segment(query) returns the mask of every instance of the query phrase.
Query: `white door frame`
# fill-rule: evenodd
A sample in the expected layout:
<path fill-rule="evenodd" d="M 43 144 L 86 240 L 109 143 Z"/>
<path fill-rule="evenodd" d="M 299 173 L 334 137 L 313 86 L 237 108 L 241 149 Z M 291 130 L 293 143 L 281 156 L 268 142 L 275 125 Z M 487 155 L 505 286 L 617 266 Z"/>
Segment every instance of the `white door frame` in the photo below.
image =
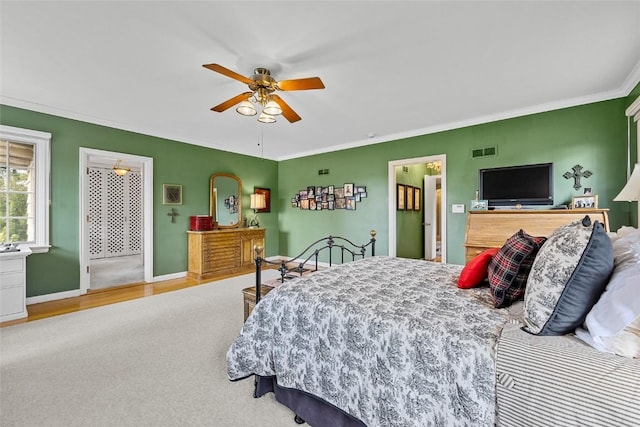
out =
<path fill-rule="evenodd" d="M 446 154 L 415 158 L 396 160 L 388 162 L 388 193 L 389 197 L 388 214 L 389 221 L 388 226 L 389 234 L 388 245 L 388 254 L 392 257 L 396 256 L 396 180 L 395 168 L 399 166 L 407 166 L 419 163 L 426 163 L 440 161 L 442 166 L 441 173 L 441 250 L 442 262 L 446 264 L 447 254 L 447 229 L 446 225 L 447 203 L 446 197 L 447 193 L 446 188 Z"/>
<path fill-rule="evenodd" d="M 80 294 L 86 294 L 90 287 L 90 274 L 88 268 L 90 264 L 89 241 L 89 224 L 87 220 L 89 213 L 89 180 L 86 172 L 92 156 L 110 159 L 121 159 L 125 165 L 133 163 L 142 164 L 141 168 L 143 200 L 143 249 L 144 282 L 153 282 L 153 162 L 153 158 L 122 153 L 80 147 L 79 188 L 79 197 L 80 205 L 79 214 L 80 240 L 79 244 L 80 250 Z"/>

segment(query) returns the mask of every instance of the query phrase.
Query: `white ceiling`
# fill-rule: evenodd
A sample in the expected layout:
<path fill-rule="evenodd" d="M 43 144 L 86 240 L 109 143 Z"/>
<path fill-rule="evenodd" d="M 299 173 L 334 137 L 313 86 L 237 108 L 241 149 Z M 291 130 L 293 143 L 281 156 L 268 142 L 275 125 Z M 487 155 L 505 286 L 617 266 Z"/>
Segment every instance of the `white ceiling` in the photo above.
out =
<path fill-rule="evenodd" d="M 1 103 L 204 146 L 277 160 L 380 142 L 509 117 L 624 96 L 640 81 L 640 2 L 588 1 L 435 2 L 421 1 L 294 1 L 282 2 L 215 1 L 115 2 L 77 1 L 11 2 L 0 2 L 0 99 Z M 269 67 L 277 80 L 319 76 L 327 89 L 278 93 L 303 119 L 292 125 L 282 117 L 276 124 L 263 125 L 230 109 L 220 114 L 209 108 L 248 89 L 245 84 L 201 67 L 215 62 L 248 77 L 258 65 Z"/>

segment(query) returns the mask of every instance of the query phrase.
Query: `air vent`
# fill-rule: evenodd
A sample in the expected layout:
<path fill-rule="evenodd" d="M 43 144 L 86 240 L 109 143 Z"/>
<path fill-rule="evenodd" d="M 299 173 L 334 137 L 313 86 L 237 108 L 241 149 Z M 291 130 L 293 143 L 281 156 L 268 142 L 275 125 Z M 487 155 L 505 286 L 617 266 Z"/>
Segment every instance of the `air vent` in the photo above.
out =
<path fill-rule="evenodd" d="M 322 169 L 318 170 L 318 175 L 328 175 L 329 173 L 329 169 Z"/>
<path fill-rule="evenodd" d="M 471 157 L 474 158 L 484 157 L 491 156 L 496 156 L 497 154 L 497 149 L 496 145 L 491 147 L 487 147 L 483 148 L 472 149 Z"/>

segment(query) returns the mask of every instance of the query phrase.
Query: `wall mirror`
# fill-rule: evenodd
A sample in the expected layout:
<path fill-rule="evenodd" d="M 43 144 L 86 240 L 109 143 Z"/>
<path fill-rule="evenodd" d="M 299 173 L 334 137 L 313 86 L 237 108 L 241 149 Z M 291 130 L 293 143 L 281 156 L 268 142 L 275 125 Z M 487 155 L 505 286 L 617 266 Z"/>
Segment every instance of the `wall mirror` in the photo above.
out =
<path fill-rule="evenodd" d="M 221 173 L 211 174 L 210 181 L 210 214 L 217 223 L 219 228 L 234 228 L 239 227 L 241 216 L 241 206 L 242 184 L 240 179 L 236 176 L 229 174 Z"/>

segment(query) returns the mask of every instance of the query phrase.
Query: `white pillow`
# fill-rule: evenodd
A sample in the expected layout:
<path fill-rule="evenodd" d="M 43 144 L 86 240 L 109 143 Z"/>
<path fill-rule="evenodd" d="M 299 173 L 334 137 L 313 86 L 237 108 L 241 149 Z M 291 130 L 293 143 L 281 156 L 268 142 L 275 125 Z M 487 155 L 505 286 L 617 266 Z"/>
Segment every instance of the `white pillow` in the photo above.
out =
<path fill-rule="evenodd" d="M 623 235 L 613 239 L 614 257 L 615 266 L 610 280 L 604 292 L 586 317 L 584 324 L 585 330 L 576 331 L 577 336 L 600 350 L 628 357 L 640 358 L 640 230 L 630 231 L 626 226 Z"/>

